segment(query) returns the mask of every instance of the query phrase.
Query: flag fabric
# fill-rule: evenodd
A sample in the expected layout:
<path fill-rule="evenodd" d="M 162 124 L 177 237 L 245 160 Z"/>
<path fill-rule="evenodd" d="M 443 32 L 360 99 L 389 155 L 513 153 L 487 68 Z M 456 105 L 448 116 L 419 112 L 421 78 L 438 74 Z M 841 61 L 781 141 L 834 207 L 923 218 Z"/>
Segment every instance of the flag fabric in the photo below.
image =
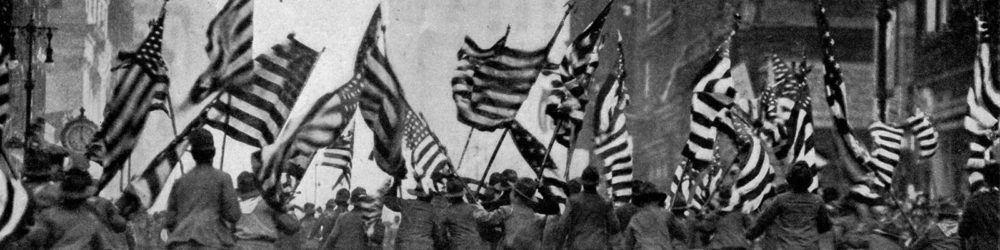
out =
<path fill-rule="evenodd" d="M 422 117 L 409 108 L 406 113 L 406 119 L 404 129 L 406 147 L 410 150 L 410 161 L 413 167 L 413 174 L 414 180 L 425 188 L 434 187 L 434 183 L 431 179 L 431 174 L 446 169 L 451 169 L 451 163 L 447 155 L 446 149 L 438 140 Z"/>
<path fill-rule="evenodd" d="M 692 101 L 690 130 L 688 138 L 681 154 L 691 161 L 693 170 L 699 172 L 709 166 L 713 160 L 715 139 L 717 133 L 716 129 L 712 124 L 718 114 L 736 95 L 735 84 L 730 71 L 732 63 L 729 56 L 729 46 L 733 32 L 709 61 L 697 75 L 694 85 Z"/>
<path fill-rule="evenodd" d="M 205 119 L 202 117 L 194 119 L 193 124 L 189 125 L 187 129 L 173 139 L 162 151 L 158 153 L 143 172 L 138 176 L 132 178 L 123 193 L 117 204 L 123 214 L 127 215 L 144 210 L 152 206 L 163 189 L 167 184 L 169 175 L 180 162 L 182 156 L 188 148 L 189 143 L 186 137 L 188 133 L 194 129 L 202 127 Z"/>
<path fill-rule="evenodd" d="M 602 29 L 610 9 L 614 1 L 609 1 L 602 11 L 573 41 L 569 46 L 565 55 L 562 60 L 555 68 L 543 70 L 542 75 L 555 75 L 556 77 L 550 78 L 549 85 L 552 89 L 545 98 L 546 113 L 554 119 L 558 127 L 556 141 L 565 146 L 570 146 L 582 127 L 585 108 L 589 102 L 588 90 L 593 81 L 592 76 L 599 64 L 599 52 L 602 46 Z"/>
<path fill-rule="evenodd" d="M 300 117 L 294 117 L 273 144 L 263 147 L 261 153 L 262 167 L 256 173 L 262 184 L 266 200 L 274 207 L 280 207 L 291 194 L 281 192 L 281 180 L 290 179 L 294 182 L 298 182 L 304 174 L 308 163 L 304 162 L 312 158 L 316 152 L 335 143 L 350 122 L 358 107 L 358 103 L 362 90 L 362 74 L 356 74 L 353 78 L 336 90 L 321 96 L 305 114 Z"/>
<path fill-rule="evenodd" d="M 405 162 L 402 156 L 403 124 L 405 112 L 409 107 L 404 97 L 403 91 L 385 52 L 385 28 L 383 24 L 381 13 L 381 6 L 378 6 L 373 14 L 359 48 L 355 65 L 355 72 L 361 75 L 360 81 L 363 89 L 359 105 L 359 109 L 363 119 L 373 133 L 375 142 L 372 155 L 379 168 L 389 175 L 402 178 L 406 173 Z"/>
<path fill-rule="evenodd" d="M 9 166 L 4 166 L 0 174 L 4 175 L 0 177 L 0 240 L 4 240 L 9 236 L 22 227 L 22 220 L 26 214 L 30 199 L 28 193 L 22 183 L 13 173 Z"/>
<path fill-rule="evenodd" d="M 453 77 L 451 81 L 453 96 L 458 112 L 458 120 L 464 124 L 479 130 L 492 131 L 513 122 L 516 114 L 527 97 L 528 93 L 543 69 L 548 65 L 547 56 L 557 36 L 553 36 L 545 47 L 535 50 L 524 50 L 507 47 L 506 42 L 510 32 L 509 25 L 506 33 L 488 49 L 481 48 L 471 37 L 465 37 L 463 46 L 458 52 L 459 65 L 457 69 L 457 76 Z M 560 22 L 555 34 L 559 33 L 563 26 L 564 22 Z M 563 19 L 570 13 L 568 9 Z"/>
<path fill-rule="evenodd" d="M 690 174 L 690 162 L 686 159 L 684 159 L 675 167 L 673 176 L 670 183 L 667 200 L 678 201 L 680 200 L 687 201 L 690 196 L 692 178 Z M 666 204 L 670 206 L 674 204 Z"/>
<path fill-rule="evenodd" d="M 969 111 L 964 120 L 964 127 L 974 138 L 968 142 L 970 154 L 965 167 L 972 171 L 969 176 L 970 187 L 982 183 L 982 174 L 978 172 L 991 160 L 990 150 L 993 145 L 992 137 L 996 136 L 998 117 L 996 101 L 1000 101 L 1000 95 L 994 77 L 996 70 L 992 66 L 992 59 L 993 55 L 989 41 L 991 33 L 987 24 L 982 16 L 976 15 L 977 29 L 977 51 L 975 61 L 973 85 L 969 90 L 966 99 Z"/>
<path fill-rule="evenodd" d="M 874 174 L 876 180 L 874 184 L 882 188 L 886 188 L 892 186 L 892 179 L 895 168 L 899 165 L 901 156 L 902 146 L 903 129 L 893 127 L 881 122 L 875 122 L 869 127 L 869 131 L 874 143 L 870 167 Z"/>
<path fill-rule="evenodd" d="M 752 136 L 752 140 L 748 157 L 746 161 L 741 168 L 736 182 L 735 187 L 740 197 L 740 207 L 744 213 L 750 213 L 758 209 L 764 200 L 774 195 L 775 191 L 772 183 L 775 177 L 774 169 L 771 165 L 769 157 L 764 149 L 764 143 L 758 138 Z"/>
<path fill-rule="evenodd" d="M 236 140 L 255 147 L 271 144 L 284 124 L 290 111 L 297 100 L 319 56 L 318 52 L 301 43 L 290 34 L 285 42 L 275 45 L 268 51 L 258 56 L 253 62 L 254 68 L 252 78 L 245 84 L 229 87 L 208 107 L 208 125 L 221 131 Z"/>
<path fill-rule="evenodd" d="M 354 136 L 354 126 L 351 126 L 348 130 L 344 131 L 335 142 L 332 143 L 329 147 L 321 149 L 316 153 L 316 161 L 318 166 L 323 167 L 329 167 L 341 170 L 342 172 L 342 177 L 338 177 L 338 179 L 346 180 L 349 187 L 351 182 L 353 152 Z"/>
<path fill-rule="evenodd" d="M 11 75 L 10 71 L 16 66 L 8 60 L 6 56 L 0 53 L 0 126 L 5 125 L 11 114 L 11 103 L 10 105 L 11 97 Z"/>
<path fill-rule="evenodd" d="M 199 77 L 190 91 L 189 98 L 189 103 L 197 103 L 203 100 L 215 92 L 231 86 L 240 87 L 250 82 L 253 77 L 254 65 L 252 58 L 253 28 L 253 0 L 229 0 L 210 23 L 207 32 L 208 43 L 205 48 L 209 58 L 210 63 L 208 67 Z"/>
<path fill-rule="evenodd" d="M 540 178 L 542 186 L 550 194 L 554 195 L 553 199 L 557 202 L 564 205 L 567 199 L 565 190 L 567 186 L 566 181 L 564 180 L 559 168 L 552 159 L 546 153 L 546 146 L 521 125 L 517 122 L 509 123 L 509 132 L 519 152 L 534 171 L 541 174 Z"/>
<path fill-rule="evenodd" d="M 628 202 L 632 195 L 632 188 L 630 184 L 633 178 L 633 156 L 634 144 L 626 126 L 626 109 L 629 103 L 629 97 L 625 83 L 626 72 L 624 66 L 624 58 L 620 41 L 618 45 L 619 57 L 617 64 L 617 68 L 614 76 L 609 76 L 608 80 L 600 89 L 596 99 L 594 117 L 594 145 L 593 153 L 600 159 L 605 171 L 612 197 L 615 202 Z"/>
<path fill-rule="evenodd" d="M 112 70 L 118 71 L 118 80 L 111 97 L 104 110 L 105 118 L 92 140 L 87 153 L 90 158 L 104 167 L 103 174 L 98 183 L 98 188 L 103 188 L 116 175 L 130 156 L 144 127 L 148 114 L 158 101 L 154 99 L 155 94 L 167 90 L 169 80 L 166 75 L 166 67 L 161 55 L 163 24 L 165 9 L 165 4 L 158 18 L 152 22 L 150 32 L 143 42 L 135 52 L 123 52 L 117 57 L 123 62 Z"/>
<path fill-rule="evenodd" d="M 833 119 L 834 126 L 849 155 L 861 166 L 870 167 L 871 156 L 868 151 L 857 139 L 853 134 L 852 129 L 848 122 L 846 115 L 845 96 L 845 89 L 842 75 L 839 64 L 834 56 L 834 48 L 835 42 L 830 32 L 830 25 L 827 19 L 825 7 L 819 5 L 815 14 L 822 41 L 822 60 L 825 70 L 824 81 L 826 97 L 826 102 L 830 108 Z"/>
<path fill-rule="evenodd" d="M 915 143 L 918 149 L 918 153 L 921 159 L 927 159 L 935 155 L 938 147 L 938 139 L 939 135 L 928 117 L 922 112 L 918 112 L 917 114 L 907 119 L 907 127 L 913 134 L 915 138 Z"/>

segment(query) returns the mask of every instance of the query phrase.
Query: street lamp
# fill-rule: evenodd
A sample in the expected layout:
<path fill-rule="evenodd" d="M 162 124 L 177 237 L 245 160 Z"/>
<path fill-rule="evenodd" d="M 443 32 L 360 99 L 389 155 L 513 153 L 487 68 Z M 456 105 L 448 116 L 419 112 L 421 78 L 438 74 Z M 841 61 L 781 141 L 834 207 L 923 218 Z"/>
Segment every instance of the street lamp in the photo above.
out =
<path fill-rule="evenodd" d="M 33 17 L 26 25 L 20 26 L 9 27 L 9 29 L 14 31 L 15 35 L 22 34 L 25 38 L 28 47 L 27 65 L 28 69 L 25 84 L 25 117 L 24 115 L 25 129 L 24 138 L 27 142 L 30 132 L 32 97 L 32 92 L 35 86 L 33 77 L 34 73 L 34 60 L 37 54 L 34 47 L 36 37 L 45 34 L 47 41 L 47 46 L 45 50 L 46 57 L 43 63 L 53 63 L 53 53 L 52 42 L 53 32 L 57 28 L 36 25 Z M 29 143 L 25 143 L 26 151 Z M 13 56 L 16 61 L 16 52 Z"/>

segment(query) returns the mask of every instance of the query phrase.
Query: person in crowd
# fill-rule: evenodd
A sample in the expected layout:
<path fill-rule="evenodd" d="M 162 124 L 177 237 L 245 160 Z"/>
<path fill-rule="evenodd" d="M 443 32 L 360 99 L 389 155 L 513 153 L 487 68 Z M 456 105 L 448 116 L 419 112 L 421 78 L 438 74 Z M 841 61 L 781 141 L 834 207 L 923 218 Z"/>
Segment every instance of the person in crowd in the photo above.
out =
<path fill-rule="evenodd" d="M 958 235 L 958 221 L 961 216 L 961 211 L 953 203 L 942 203 L 938 208 L 937 221 L 925 229 L 923 235 L 914 241 L 909 249 L 914 250 L 957 250 L 961 249 L 961 239 Z"/>
<path fill-rule="evenodd" d="M 612 237 L 612 245 L 616 247 L 616 248 L 623 245 L 624 235 L 622 232 L 636 212 L 639 210 L 639 207 L 634 204 L 635 199 L 630 199 L 629 202 L 619 203 L 615 204 L 614 209 L 614 213 L 619 223 L 619 229 L 617 234 Z M 633 190 L 644 182 L 640 180 L 633 180 L 625 184 L 629 185 Z"/>
<path fill-rule="evenodd" d="M 239 197 L 239 204 L 242 215 L 235 225 L 235 236 L 237 249 L 258 249 L 262 250 L 277 249 L 276 242 L 282 234 L 292 234 L 300 230 L 300 224 L 292 215 L 275 210 L 262 197 L 259 183 L 253 173 L 243 172 L 237 176 L 237 189 Z M 287 247 L 298 247 L 296 246 L 283 246 Z"/>
<path fill-rule="evenodd" d="M 417 198 L 413 199 L 403 199 L 395 196 L 395 192 L 388 192 L 383 198 L 384 205 L 389 209 L 400 213 L 401 217 L 396 234 L 395 249 L 434 250 L 435 242 L 440 235 L 439 230 L 437 215 L 432 203 L 433 195 L 418 184 L 414 189 L 406 189 L 407 193 Z M 396 181 L 392 189 L 399 185 L 399 181 Z"/>
<path fill-rule="evenodd" d="M 687 231 L 691 229 L 688 216 L 689 211 L 689 207 L 684 199 L 676 199 L 670 208 L 670 213 L 673 215 L 673 219 L 681 226 L 681 230 L 677 230 L 678 234 L 686 237 L 671 237 L 671 245 L 676 249 L 687 249 L 689 246 L 689 238 L 692 238 L 692 234 Z"/>
<path fill-rule="evenodd" d="M 501 240 L 500 249 L 542 249 L 542 241 L 544 234 L 544 217 L 536 212 L 527 205 L 530 203 L 539 203 L 535 196 L 539 184 L 534 180 L 529 178 L 519 178 L 514 185 L 510 205 L 503 206 L 496 210 L 492 211 L 487 211 L 482 207 L 477 205 L 473 207 L 473 217 L 478 223 L 482 223 L 490 225 L 503 225 L 504 229 L 504 236 Z"/>
<path fill-rule="evenodd" d="M 831 219 L 840 213 L 841 208 L 839 202 L 840 198 L 840 193 L 837 188 L 829 187 L 821 189 L 821 196 L 824 203 L 824 207 L 827 211 Z M 820 235 L 820 250 L 833 250 L 835 247 L 835 233 L 833 229 Z"/>
<path fill-rule="evenodd" d="M 311 203 L 305 203 L 302 209 L 303 217 L 298 222 L 301 228 L 301 229 L 294 233 L 293 238 L 292 236 L 294 244 L 298 244 L 299 249 L 316 249 L 319 243 L 314 240 L 318 237 L 312 234 L 320 226 L 319 221 L 316 217 L 316 211 L 315 204 Z"/>
<path fill-rule="evenodd" d="M 496 210 L 502 206 L 510 204 L 511 183 L 512 181 L 507 179 L 507 176 L 502 173 L 491 173 L 488 184 L 491 186 L 485 189 L 487 194 L 481 197 L 481 205 L 488 211 Z M 499 225 L 489 225 L 480 223 L 478 226 L 480 236 L 483 240 L 491 249 L 495 249 L 499 246 L 499 242 L 503 235 L 503 227 Z"/>
<path fill-rule="evenodd" d="M 204 129 L 196 129 L 188 135 L 191 156 L 195 159 L 196 166 L 176 181 L 168 197 L 168 202 L 165 226 L 169 232 L 167 244 L 169 249 L 225 249 L 232 248 L 235 244 L 231 226 L 239 220 L 241 214 L 240 207 L 230 175 L 212 166 L 212 162 L 215 155 L 214 140 L 210 132 Z"/>
<path fill-rule="evenodd" d="M 627 226 L 623 231 L 623 244 L 619 248 L 628 250 L 635 249 L 650 250 L 654 249 L 669 250 L 674 249 L 673 239 L 682 239 L 686 238 L 684 231 L 684 225 L 674 218 L 674 214 L 664 208 L 665 204 L 666 194 L 657 190 L 653 184 L 645 182 L 633 189 L 633 202 L 639 207 L 639 211 L 632 217 Z"/>
<path fill-rule="evenodd" d="M 958 232 L 962 239 L 964 249 L 1000 249 L 1000 189 L 1000 163 L 996 162 L 989 162 L 981 171 L 985 188 L 980 192 L 973 194 L 966 203 L 959 226 Z"/>
<path fill-rule="evenodd" d="M 334 199 L 328 201 L 326 205 L 326 209 L 321 219 L 321 233 L 320 231 L 321 242 L 328 236 L 329 236 L 336 222 L 337 218 L 348 211 L 349 205 L 350 192 L 346 189 L 342 188 L 337 191 Z"/>
<path fill-rule="evenodd" d="M 611 236 L 619 232 L 619 223 L 611 203 L 603 199 L 596 191 L 600 176 L 596 168 L 589 167 L 584 169 L 579 181 L 582 186 L 582 192 L 571 196 L 562 222 L 566 230 L 565 239 L 562 243 L 565 249 L 573 250 L 578 249 L 611 249 Z"/>
<path fill-rule="evenodd" d="M 850 234 L 841 239 L 839 245 L 843 248 L 847 249 L 890 250 L 899 250 L 903 249 L 901 235 L 902 231 L 899 227 L 892 223 L 886 224 L 879 224 L 865 224 L 869 228 L 863 231 L 863 234 Z"/>
<path fill-rule="evenodd" d="M 384 236 L 384 230 L 377 230 L 382 226 L 368 227 L 369 220 L 366 218 L 376 201 L 374 197 L 369 196 L 364 188 L 358 187 L 351 192 L 350 201 L 353 205 L 353 209 L 341 215 L 337 220 L 329 235 L 322 245 L 322 249 L 379 249 Z"/>
<path fill-rule="evenodd" d="M 822 199 L 817 195 L 808 192 L 808 188 L 812 181 L 813 171 L 805 162 L 796 162 L 789 171 L 786 176 L 790 191 L 776 196 L 771 205 L 767 207 L 747 234 L 748 239 L 753 240 L 766 233 L 762 243 L 764 249 L 813 249 L 818 248 L 819 234 L 826 232 L 831 229 L 831 222 L 823 205 Z"/>
<path fill-rule="evenodd" d="M 93 249 L 98 250 L 111 249 L 109 240 L 103 232 L 107 231 L 106 224 L 87 205 L 87 200 L 94 195 L 96 189 L 93 185 L 93 179 L 87 172 L 77 169 L 72 169 L 66 173 L 65 179 L 60 185 L 60 191 L 61 203 L 40 213 L 37 218 L 29 233 L 11 248 L 20 249 Z"/>
<path fill-rule="evenodd" d="M 730 200 L 734 198 L 730 189 L 722 189 L 718 194 L 720 207 L 717 211 L 706 216 L 703 220 L 699 222 L 696 229 L 712 236 L 706 249 L 731 250 L 744 250 L 749 249 L 750 243 L 744 236 L 747 230 L 751 225 L 751 220 L 748 215 L 739 211 L 734 211 L 739 200 Z"/>
<path fill-rule="evenodd" d="M 464 196 L 466 196 L 466 187 L 460 180 L 452 178 L 447 181 L 446 186 L 446 193 L 442 196 L 446 198 L 449 204 L 442 212 L 439 223 L 443 230 L 443 238 L 445 241 L 446 249 L 459 250 L 467 250 L 488 249 L 487 245 L 480 239 L 477 229 L 478 222 L 473 216 L 477 206 L 466 202 Z"/>

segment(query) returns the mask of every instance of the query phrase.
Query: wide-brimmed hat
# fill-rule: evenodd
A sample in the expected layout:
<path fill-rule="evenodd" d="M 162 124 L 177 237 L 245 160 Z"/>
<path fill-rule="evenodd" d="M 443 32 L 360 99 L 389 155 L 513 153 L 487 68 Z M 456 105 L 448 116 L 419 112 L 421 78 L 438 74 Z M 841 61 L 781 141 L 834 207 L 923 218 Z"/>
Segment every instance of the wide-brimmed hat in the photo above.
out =
<path fill-rule="evenodd" d="M 86 199 L 92 196 L 98 190 L 93 185 L 93 180 L 88 172 L 78 169 L 71 169 L 65 173 L 65 178 L 60 185 L 61 193 L 61 197 L 65 199 L 72 199 L 77 200 L 82 199 Z"/>
<path fill-rule="evenodd" d="M 514 193 L 519 196 L 528 201 L 533 202 L 537 202 L 537 200 L 534 196 L 537 190 L 538 183 L 534 179 L 523 177 L 525 178 L 519 178 L 515 183 L 513 189 Z"/>
<path fill-rule="evenodd" d="M 189 132 L 188 139 L 190 143 L 190 149 L 192 152 L 197 151 L 215 151 L 214 140 L 212 134 L 207 130 L 203 128 L 199 128 Z"/>
<path fill-rule="evenodd" d="M 517 172 L 512 169 L 506 169 L 501 172 L 502 173 L 504 177 L 505 175 L 507 181 L 513 184 L 515 182 L 518 180 L 518 176 Z"/>
<path fill-rule="evenodd" d="M 588 167 L 584 169 L 579 181 L 581 185 L 588 186 L 597 186 L 600 179 L 600 175 L 595 167 Z"/>
<path fill-rule="evenodd" d="M 411 189 L 407 189 L 406 191 L 411 195 L 418 197 L 426 197 L 432 195 L 424 189 L 422 185 L 417 185 L 417 186 Z"/>
<path fill-rule="evenodd" d="M 335 203 L 346 203 L 350 201 L 351 195 L 350 191 L 344 188 L 340 188 L 342 189 L 337 190 L 335 197 L 333 201 Z"/>
<path fill-rule="evenodd" d="M 657 190 L 654 184 L 646 182 L 640 182 L 634 188 L 633 204 L 640 205 L 650 202 L 659 201 L 664 201 L 667 195 L 664 193 Z"/>
<path fill-rule="evenodd" d="M 443 196 L 448 198 L 461 197 L 465 195 L 466 190 L 466 186 L 458 181 L 456 180 L 449 180 L 446 185 L 446 192 Z"/>
<path fill-rule="evenodd" d="M 501 173 L 492 173 L 489 178 L 489 185 L 494 189 L 500 191 L 505 191 L 511 189 L 511 180 L 508 180 L 507 176 Z"/>
<path fill-rule="evenodd" d="M 350 200 L 351 203 L 368 202 L 369 202 L 375 199 L 368 195 L 366 189 L 360 187 L 356 187 L 351 193 Z"/>

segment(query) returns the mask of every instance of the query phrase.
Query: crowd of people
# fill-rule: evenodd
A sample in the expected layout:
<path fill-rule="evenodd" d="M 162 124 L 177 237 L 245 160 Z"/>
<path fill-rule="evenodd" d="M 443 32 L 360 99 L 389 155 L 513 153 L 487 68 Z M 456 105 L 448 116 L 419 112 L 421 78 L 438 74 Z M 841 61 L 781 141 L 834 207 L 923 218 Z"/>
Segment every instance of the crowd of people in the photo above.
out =
<path fill-rule="evenodd" d="M 167 209 L 151 218 L 137 216 L 126 220 L 111 201 L 96 196 L 93 176 L 78 167 L 63 172 L 59 178 L 33 188 L 32 213 L 22 234 L 4 240 L 2 249 L 131 249 L 160 247 L 174 249 L 538 249 L 1000 249 L 1000 164 L 994 163 L 984 168 L 984 186 L 977 186 L 962 210 L 957 200 L 931 201 L 924 196 L 898 202 L 871 200 L 855 195 L 842 196 L 833 188 L 824 188 L 818 194 L 808 191 L 814 174 L 805 164 L 795 164 L 786 172 L 787 183 L 759 209 L 749 214 L 739 209 L 739 195 L 723 189 L 704 207 L 695 210 L 682 199 L 669 198 L 652 183 L 634 180 L 631 202 L 614 204 L 599 192 L 600 174 L 596 167 L 586 167 L 581 176 L 568 182 L 568 200 L 562 201 L 532 178 L 520 177 L 511 169 L 493 174 L 473 192 L 466 179 L 452 176 L 439 176 L 445 184 L 442 190 L 420 187 L 402 190 L 397 179 L 370 193 L 363 188 L 341 189 L 322 208 L 308 202 L 303 207 L 271 203 L 262 196 L 261 186 L 255 175 L 246 171 L 237 176 L 235 186 L 230 176 L 212 165 L 215 149 L 211 133 L 199 129 L 189 135 L 190 152 L 197 165 L 178 179 L 169 195 Z M 400 213 L 394 221 L 382 222 L 382 207 Z M 414 198 L 401 198 L 403 192 Z"/>

